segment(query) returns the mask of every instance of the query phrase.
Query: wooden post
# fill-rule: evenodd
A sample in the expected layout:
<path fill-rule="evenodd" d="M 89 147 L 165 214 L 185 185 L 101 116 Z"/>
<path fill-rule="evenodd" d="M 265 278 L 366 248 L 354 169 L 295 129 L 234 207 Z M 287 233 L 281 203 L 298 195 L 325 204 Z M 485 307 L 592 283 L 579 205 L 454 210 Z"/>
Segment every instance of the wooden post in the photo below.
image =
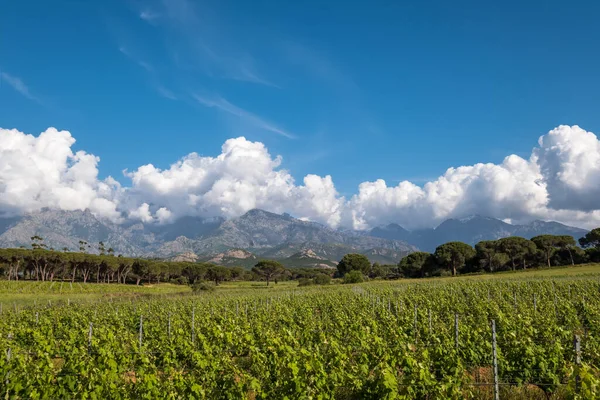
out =
<path fill-rule="evenodd" d="M 169 312 L 168 317 L 168 337 L 170 340 L 171 336 L 171 312 Z"/>
<path fill-rule="evenodd" d="M 195 340 L 195 308 L 193 308 L 192 313 L 192 325 L 191 329 L 192 333 L 192 344 L 194 344 Z"/>
<path fill-rule="evenodd" d="M 417 338 L 417 332 L 418 314 L 418 307 L 416 303 L 414 306 L 414 331 L 415 341 Z"/>
<path fill-rule="evenodd" d="M 537 312 L 537 297 L 535 293 L 534 292 L 533 298 L 534 312 Z"/>
<path fill-rule="evenodd" d="M 6 358 L 8 364 L 9 363 L 11 359 L 11 347 L 8 347 L 6 354 Z M 9 383 L 10 371 L 10 369 L 7 373 L 6 377 L 6 381 L 5 382 L 7 387 Z M 8 390 L 7 389 L 6 398 L 9 398 L 8 394 Z"/>
<path fill-rule="evenodd" d="M 93 329 L 93 324 L 91 321 L 89 325 L 88 340 L 88 354 L 92 353 L 91 352 L 92 339 Z"/>
<path fill-rule="evenodd" d="M 458 352 L 459 346 L 459 317 L 457 313 L 455 315 L 455 343 L 456 349 Z"/>
<path fill-rule="evenodd" d="M 432 333 L 432 316 L 431 309 L 428 309 L 429 328 L 429 334 L 431 337 Z"/>
<path fill-rule="evenodd" d="M 499 387 L 498 364 L 497 350 L 496 335 L 496 327 L 495 320 L 491 320 L 492 328 L 492 339 L 493 359 L 493 363 L 494 385 L 494 399 L 499 400 Z"/>
<path fill-rule="evenodd" d="M 141 353 L 141 350 L 143 342 L 143 316 L 141 315 L 140 314 L 139 332 L 139 347 Z"/>
<path fill-rule="evenodd" d="M 39 324 L 39 312 L 36 312 L 35 316 L 36 318 L 36 324 Z"/>
<path fill-rule="evenodd" d="M 575 373 L 576 374 L 575 379 L 575 387 L 576 393 L 580 393 L 581 383 L 581 379 L 579 375 L 579 371 L 581 363 L 581 354 L 580 339 L 579 335 L 575 335 L 574 339 L 575 361 L 576 366 Z"/>

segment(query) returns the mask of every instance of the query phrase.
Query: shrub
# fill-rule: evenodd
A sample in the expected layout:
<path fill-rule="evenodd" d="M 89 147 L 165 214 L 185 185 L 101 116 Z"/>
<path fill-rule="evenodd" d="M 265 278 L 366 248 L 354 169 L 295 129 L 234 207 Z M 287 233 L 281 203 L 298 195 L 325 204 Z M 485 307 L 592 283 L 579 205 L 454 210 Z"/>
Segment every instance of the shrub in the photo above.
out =
<path fill-rule="evenodd" d="M 306 286 L 313 285 L 314 283 L 312 279 L 306 278 L 301 278 L 300 280 L 299 278 L 299 282 L 298 286 Z"/>
<path fill-rule="evenodd" d="M 347 273 L 346 273 L 343 279 L 343 283 L 346 284 L 360 283 L 364 281 L 363 275 L 361 271 L 357 270 L 353 270 Z"/>
<path fill-rule="evenodd" d="M 189 284 L 189 281 L 187 277 L 183 276 L 179 276 L 179 277 L 170 280 L 170 283 L 182 285 L 186 285 Z"/>
<path fill-rule="evenodd" d="M 215 286 L 213 284 L 205 282 L 200 282 L 193 285 L 192 286 L 192 291 L 195 292 L 200 292 L 204 291 L 211 292 L 215 290 Z"/>
<path fill-rule="evenodd" d="M 313 278 L 314 284 L 321 285 L 329 285 L 331 281 L 331 277 L 329 275 L 323 274 L 318 274 Z"/>

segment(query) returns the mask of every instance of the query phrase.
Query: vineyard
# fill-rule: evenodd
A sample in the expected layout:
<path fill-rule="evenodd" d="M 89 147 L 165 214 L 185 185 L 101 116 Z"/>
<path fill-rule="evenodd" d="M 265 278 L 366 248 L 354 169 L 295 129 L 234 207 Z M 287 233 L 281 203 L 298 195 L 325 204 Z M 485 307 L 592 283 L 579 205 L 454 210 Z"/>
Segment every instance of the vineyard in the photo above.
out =
<path fill-rule="evenodd" d="M 0 385 L 4 398 L 147 399 L 163 398 L 250 399 L 467 399 L 588 399 L 600 397 L 600 275 L 581 277 L 570 277 L 479 280 L 439 280 L 296 288 L 289 286 L 273 290 L 220 291 L 198 295 L 166 298 L 109 298 L 91 304 L 74 302 L 3 308 L 0 324 Z"/>

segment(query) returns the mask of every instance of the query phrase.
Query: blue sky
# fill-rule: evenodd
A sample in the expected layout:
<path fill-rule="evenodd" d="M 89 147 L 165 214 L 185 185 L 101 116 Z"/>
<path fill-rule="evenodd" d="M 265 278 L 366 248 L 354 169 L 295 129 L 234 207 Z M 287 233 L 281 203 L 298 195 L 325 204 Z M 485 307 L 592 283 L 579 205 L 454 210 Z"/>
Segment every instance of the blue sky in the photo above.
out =
<path fill-rule="evenodd" d="M 306 174 L 331 175 L 339 192 L 348 197 L 357 192 L 358 183 L 383 178 L 390 186 L 406 179 L 418 184 L 437 178 L 449 167 L 485 162 L 499 163 L 509 153 L 528 158 L 539 137 L 560 124 L 577 124 L 589 131 L 600 132 L 598 54 L 600 34 L 597 28 L 598 2 L 520 1 L 488 2 L 474 1 L 372 2 L 318 1 L 287 2 L 269 1 L 204 1 L 182 0 L 148 1 L 20 1 L 4 2 L 0 16 L 2 38 L 0 42 L 0 126 L 36 134 L 51 126 L 70 131 L 77 140 L 75 147 L 100 156 L 100 177 L 112 176 L 123 182 L 122 169 L 133 170 L 149 162 L 162 169 L 191 152 L 215 156 L 226 139 L 241 136 L 264 143 L 273 155 L 283 155 L 283 165 L 299 182 Z"/>

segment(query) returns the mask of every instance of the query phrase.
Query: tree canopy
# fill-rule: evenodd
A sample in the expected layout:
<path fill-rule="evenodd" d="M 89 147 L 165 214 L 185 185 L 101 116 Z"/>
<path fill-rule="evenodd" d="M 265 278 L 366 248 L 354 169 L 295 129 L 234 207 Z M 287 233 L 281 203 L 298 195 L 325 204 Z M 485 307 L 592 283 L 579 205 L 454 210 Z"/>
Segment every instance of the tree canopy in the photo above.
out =
<path fill-rule="evenodd" d="M 600 249 L 600 228 L 595 228 L 589 232 L 583 237 L 579 239 L 579 244 L 584 248 L 593 248 Z"/>
<path fill-rule="evenodd" d="M 423 277 L 427 269 L 435 263 L 435 261 L 430 253 L 424 252 L 414 252 L 402 258 L 398 265 L 403 276 L 411 278 Z"/>
<path fill-rule="evenodd" d="M 281 275 L 286 271 L 283 265 L 277 261 L 273 260 L 260 260 L 251 270 L 258 275 L 265 278 L 268 286 L 270 281 L 275 279 Z"/>
<path fill-rule="evenodd" d="M 338 271 L 341 276 L 343 276 L 350 271 L 357 270 L 364 274 L 368 274 L 371 268 L 371 264 L 368 258 L 361 254 L 354 253 L 350 253 L 343 256 L 337 266 Z"/>
<path fill-rule="evenodd" d="M 476 253 L 472 246 L 462 242 L 449 242 L 437 247 L 434 254 L 439 264 L 447 267 L 451 271 L 453 276 L 456 276 L 459 269 L 463 267 L 467 261 L 474 257 Z"/>

